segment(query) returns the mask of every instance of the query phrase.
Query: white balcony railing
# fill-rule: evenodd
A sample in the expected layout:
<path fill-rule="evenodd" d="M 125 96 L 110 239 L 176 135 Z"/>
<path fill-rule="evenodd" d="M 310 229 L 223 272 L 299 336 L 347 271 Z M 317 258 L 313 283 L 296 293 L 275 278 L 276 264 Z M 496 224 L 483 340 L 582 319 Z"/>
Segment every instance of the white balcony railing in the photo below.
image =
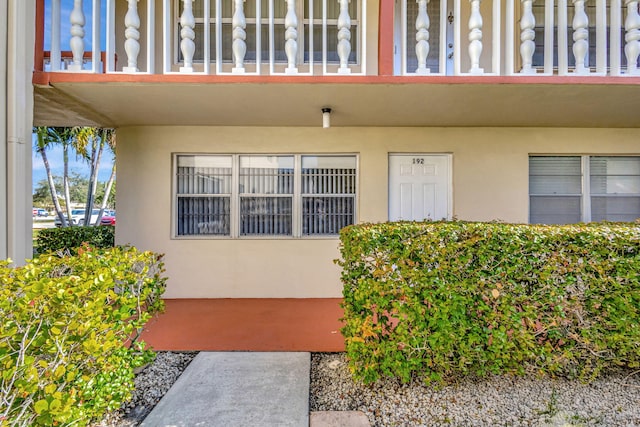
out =
<path fill-rule="evenodd" d="M 396 73 L 404 75 L 446 74 L 455 75 L 599 75 L 628 76 L 639 75 L 638 58 L 640 51 L 640 19 L 639 0 L 400 0 L 400 25 L 401 53 L 396 64 Z M 502 28 L 502 15 L 506 20 Z M 504 27 L 504 35 L 499 31 Z"/>
<path fill-rule="evenodd" d="M 272 75 L 365 75 L 367 43 L 367 0 L 48 0 L 44 15 L 51 49 L 43 54 L 44 70 L 101 73 Z M 395 39 L 399 41 L 395 55 L 394 75 L 554 75 L 637 76 L 640 51 L 640 0 L 396 0 L 395 16 L 380 16 L 381 22 L 395 22 Z"/>
<path fill-rule="evenodd" d="M 50 0 L 50 6 L 45 11 L 45 29 L 49 25 L 50 53 L 45 52 L 43 70 L 102 73 L 156 73 L 156 65 L 165 74 L 177 73 L 257 75 L 262 74 L 305 75 L 366 75 L 366 0 L 162 0 L 162 10 L 157 12 L 154 0 Z M 156 40 L 156 25 L 162 25 L 162 39 Z M 87 50 L 93 52 L 89 58 L 86 54 Z"/>

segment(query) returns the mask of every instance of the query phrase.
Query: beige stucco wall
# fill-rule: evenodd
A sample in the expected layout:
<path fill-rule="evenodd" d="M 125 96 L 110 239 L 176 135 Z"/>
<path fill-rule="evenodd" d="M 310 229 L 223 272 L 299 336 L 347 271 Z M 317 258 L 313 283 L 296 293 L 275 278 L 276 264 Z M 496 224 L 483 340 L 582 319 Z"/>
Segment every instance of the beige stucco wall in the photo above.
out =
<path fill-rule="evenodd" d="M 453 213 L 456 218 L 468 220 L 501 220 L 511 222 L 528 222 L 528 155 L 535 154 L 640 154 L 640 130 L 624 129 L 454 128 L 329 128 L 151 127 L 131 127 L 118 129 L 117 167 L 119 184 L 117 194 L 118 225 L 115 232 L 118 243 L 129 243 L 141 248 L 165 253 L 169 282 L 166 297 L 340 297 L 339 269 L 331 261 L 338 257 L 338 239 L 171 239 L 172 208 L 172 153 L 355 153 L 359 155 L 359 189 L 358 222 L 387 221 L 388 153 L 451 153 L 453 161 Z"/>

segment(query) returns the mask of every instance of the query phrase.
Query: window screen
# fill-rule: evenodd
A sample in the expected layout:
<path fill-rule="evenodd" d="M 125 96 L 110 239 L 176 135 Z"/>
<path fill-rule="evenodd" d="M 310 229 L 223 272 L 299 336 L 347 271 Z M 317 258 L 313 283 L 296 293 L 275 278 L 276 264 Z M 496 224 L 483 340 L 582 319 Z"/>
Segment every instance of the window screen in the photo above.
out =
<path fill-rule="evenodd" d="M 232 174 L 232 160 L 230 156 L 179 156 L 177 162 L 177 235 L 181 236 L 192 235 L 230 235 L 230 205 Z"/>
<path fill-rule="evenodd" d="M 356 163 L 354 156 L 342 157 L 302 156 L 302 231 L 303 235 L 337 234 L 342 228 L 353 223 L 355 210 Z"/>
<path fill-rule="evenodd" d="M 334 236 L 345 226 L 355 223 L 357 186 L 357 157 L 353 155 L 180 155 L 176 155 L 175 197 L 175 236 L 224 236 L 233 238 L 266 236 L 281 237 Z"/>
<path fill-rule="evenodd" d="M 294 179 L 294 156 L 240 156 L 239 188 L 240 198 L 240 235 L 292 235 L 292 214 Z"/>

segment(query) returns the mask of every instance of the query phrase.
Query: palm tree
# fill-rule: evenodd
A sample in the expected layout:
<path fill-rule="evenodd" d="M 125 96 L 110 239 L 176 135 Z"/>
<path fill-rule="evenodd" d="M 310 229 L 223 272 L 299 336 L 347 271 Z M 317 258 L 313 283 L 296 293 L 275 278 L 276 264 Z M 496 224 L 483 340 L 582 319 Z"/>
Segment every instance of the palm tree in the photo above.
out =
<path fill-rule="evenodd" d="M 98 182 L 98 172 L 101 159 L 105 148 L 115 154 L 115 130 L 106 128 L 76 127 L 71 128 L 49 127 L 37 127 L 36 131 L 38 138 L 36 150 L 41 153 L 49 181 L 49 185 L 57 214 L 60 218 L 63 225 L 73 225 L 72 221 L 65 221 L 57 199 L 57 194 L 45 150 L 54 145 L 61 145 L 63 152 L 63 183 L 67 214 L 67 218 L 71 218 L 71 207 L 68 164 L 69 152 L 73 151 L 90 165 L 90 174 L 86 202 L 84 225 L 91 225 L 91 213 L 95 202 Z M 105 187 L 105 196 L 96 223 L 98 224 L 107 203 L 115 177 L 115 163 L 112 169 L 111 177 Z"/>
<path fill-rule="evenodd" d="M 67 222 L 67 218 L 71 218 L 71 213 L 68 178 L 68 141 L 70 137 L 70 132 L 68 128 L 54 127 L 37 127 L 34 129 L 37 136 L 36 150 L 42 157 L 46 172 L 52 201 L 57 215 L 61 222 L 62 226 L 72 225 L 72 221 Z M 58 144 L 62 145 L 63 149 L 64 163 L 64 174 L 63 181 L 67 214 L 66 219 L 63 213 L 60 205 L 58 196 L 46 151 L 50 148 Z"/>
<path fill-rule="evenodd" d="M 87 212 L 85 219 L 84 225 L 90 225 L 91 214 L 95 201 L 98 181 L 97 176 L 102 155 L 106 146 L 113 151 L 115 144 L 115 132 L 113 129 L 84 127 L 82 128 L 74 128 L 76 143 L 75 147 L 79 155 L 83 157 L 88 163 L 90 167 L 90 173 L 88 190 L 87 194 L 85 211 Z M 100 222 L 103 208 L 97 218 L 96 224 Z M 112 178 L 115 176 L 112 170 Z"/>

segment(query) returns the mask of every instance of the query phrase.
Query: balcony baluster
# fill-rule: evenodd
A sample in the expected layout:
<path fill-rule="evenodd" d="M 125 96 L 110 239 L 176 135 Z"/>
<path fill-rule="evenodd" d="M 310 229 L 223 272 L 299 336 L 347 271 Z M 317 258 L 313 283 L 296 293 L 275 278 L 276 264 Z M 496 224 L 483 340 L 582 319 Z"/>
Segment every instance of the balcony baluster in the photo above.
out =
<path fill-rule="evenodd" d="M 83 0 L 74 0 L 74 7 L 70 15 L 70 21 L 71 25 L 70 34 L 71 32 L 70 46 L 73 57 L 72 63 L 68 65 L 68 70 L 73 72 L 82 71 L 83 67 L 84 47 L 84 39 L 85 33 L 84 29 L 85 21 L 85 16 L 83 10 Z"/>
<path fill-rule="evenodd" d="M 480 6 L 481 0 L 470 0 L 471 8 L 471 12 L 468 25 L 469 29 L 469 54 L 471 62 L 471 68 L 469 72 L 470 74 L 479 75 L 484 73 L 484 71 L 479 65 L 481 55 L 483 47 L 482 42 L 482 34 L 483 20 L 480 11 Z"/>
<path fill-rule="evenodd" d="M 348 61 L 351 50 L 351 34 L 350 30 L 351 26 L 351 21 L 348 8 L 349 6 L 350 0 L 338 0 L 340 7 L 340 12 L 337 25 L 338 31 L 337 39 L 338 39 L 337 51 L 340 62 L 340 66 L 338 70 L 338 74 L 350 74 L 351 70 L 348 66 Z"/>
<path fill-rule="evenodd" d="M 575 59 L 575 74 L 584 75 L 589 74 L 590 70 L 587 63 L 587 55 L 589 47 L 588 38 L 588 28 L 589 26 L 588 17 L 585 11 L 585 0 L 572 0 L 575 8 L 573 22 L 572 20 L 573 34 L 573 52 Z"/>
<path fill-rule="evenodd" d="M 232 73 L 237 74 L 241 74 L 245 73 L 244 61 L 246 53 L 246 20 L 244 12 L 244 4 L 245 0 L 235 0 L 235 11 L 232 19 L 233 33 L 232 32 L 233 40 L 232 49 L 235 66 L 232 70 Z"/>
<path fill-rule="evenodd" d="M 627 15 L 625 21 L 625 42 L 626 42 L 624 50 L 627 62 L 627 74 L 632 75 L 639 75 L 640 71 L 638 68 L 638 58 L 640 54 L 640 15 L 638 12 L 638 0 L 625 0 L 625 4 L 627 8 Z"/>
<path fill-rule="evenodd" d="M 430 0 L 417 0 L 418 6 L 419 8 L 416 20 L 416 54 L 418 61 L 418 67 L 415 74 L 426 75 L 430 73 L 430 69 L 426 66 L 428 54 L 430 49 L 429 42 L 430 35 L 429 34 L 430 22 L 427 10 L 427 5 Z"/>
<path fill-rule="evenodd" d="M 520 53 L 522 60 L 522 74 L 536 74 L 536 69 L 532 67 L 533 56 L 535 52 L 535 17 L 533 13 L 532 7 L 535 0 L 522 0 L 523 12 L 520 23 L 521 33 L 520 39 L 521 37 Z"/>
<path fill-rule="evenodd" d="M 137 4 L 139 0 L 128 0 L 128 10 L 125 19 L 125 39 L 126 39 L 124 47 L 127 55 L 127 66 L 122 68 L 124 73 L 138 73 L 137 61 L 140 50 L 140 43 L 139 45 L 140 34 L 139 30 L 140 26 L 140 20 L 137 8 Z"/>
<path fill-rule="evenodd" d="M 183 12 L 180 19 L 181 31 L 180 30 L 181 40 L 180 46 L 183 56 L 184 66 L 180 67 L 180 72 L 185 73 L 191 73 L 194 71 L 193 66 L 193 59 L 195 51 L 195 45 L 194 40 L 196 35 L 194 29 L 196 24 L 192 8 L 193 0 L 183 0 L 184 5 Z"/>
<path fill-rule="evenodd" d="M 298 49 L 298 45 L 297 41 L 298 35 L 298 21 L 296 13 L 296 4 L 295 0 L 286 0 L 288 8 L 285 20 L 285 51 L 288 61 L 288 66 L 285 70 L 286 74 L 298 74 L 298 69 L 296 68 L 296 64 Z"/>

